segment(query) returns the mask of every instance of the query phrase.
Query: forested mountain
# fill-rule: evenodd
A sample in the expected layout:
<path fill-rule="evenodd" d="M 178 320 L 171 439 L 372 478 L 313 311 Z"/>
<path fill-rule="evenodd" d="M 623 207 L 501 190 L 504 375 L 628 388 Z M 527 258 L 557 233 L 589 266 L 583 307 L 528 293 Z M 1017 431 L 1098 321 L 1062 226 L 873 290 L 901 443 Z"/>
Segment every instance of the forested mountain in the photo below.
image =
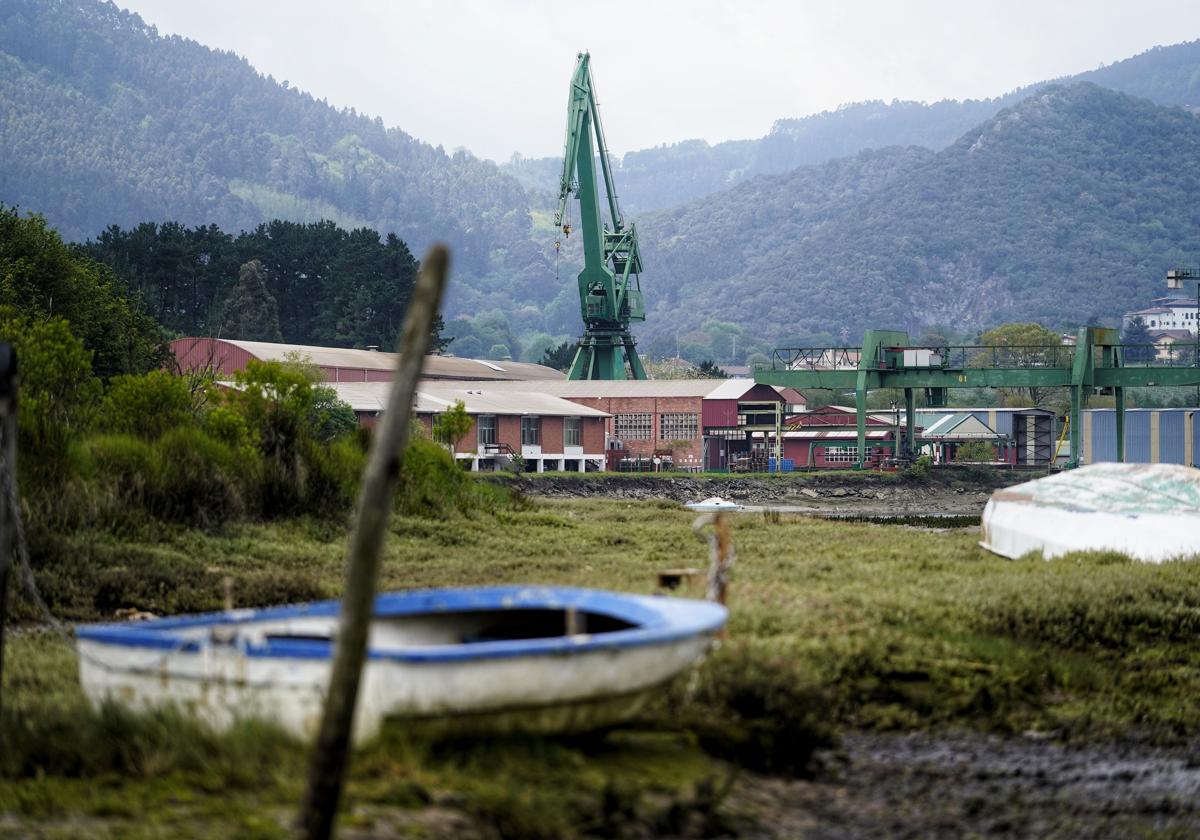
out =
<path fill-rule="evenodd" d="M 531 219 L 523 188 L 494 165 L 463 153 L 449 155 L 351 109 L 342 111 L 256 71 L 245 59 L 177 37 L 162 37 L 136 15 L 93 0 L 0 0 L 0 201 L 44 214 L 65 238 L 77 241 L 94 237 L 112 223 L 128 228 L 145 221 L 175 220 L 187 226 L 216 225 L 232 233 L 278 217 L 304 222 L 329 218 L 348 228 L 364 226 L 395 233 L 420 253 L 429 242 L 443 239 L 453 245 L 457 277 L 470 279 L 498 273 L 517 286 L 544 278 L 549 264 L 531 240 Z"/>
<path fill-rule="evenodd" d="M 854 338 L 866 327 L 919 329 L 928 324 L 951 324 L 961 329 L 987 327 L 1008 320 L 1039 320 L 1051 326 L 1083 323 L 1093 316 L 1112 321 L 1132 303 L 1160 294 L 1167 266 L 1194 263 L 1200 237 L 1200 118 L 1183 108 L 1166 108 L 1090 84 L 1049 87 L 969 131 L 940 153 L 911 148 L 874 151 L 777 176 L 762 176 L 684 207 L 640 218 L 646 264 L 655 267 L 646 333 L 696 327 L 709 317 L 753 325 L 755 334 L 783 338 L 829 332 L 835 324 Z"/>
<path fill-rule="evenodd" d="M 667 208 L 729 187 L 755 175 L 783 173 L 796 168 L 891 145 L 919 145 L 936 151 L 946 147 L 968 130 L 1048 85 L 1087 81 L 1166 105 L 1200 106 L 1200 40 L 1167 47 L 1157 47 L 1132 58 L 1064 79 L 1031 85 L 994 98 L 982 100 L 945 100 L 929 104 L 907 101 L 872 101 L 847 104 L 837 109 L 799 118 L 777 120 L 770 133 L 760 139 L 732 141 L 711 145 L 702 140 L 692 140 L 628 153 L 614 161 L 623 205 L 630 212 Z M 532 190 L 557 191 L 559 159 L 515 158 L 501 167 Z"/>
<path fill-rule="evenodd" d="M 270 336 L 275 312 L 285 341 L 390 344 L 413 262 L 430 240 L 447 240 L 455 252 L 446 331 L 479 353 L 539 354 L 580 329 L 576 286 L 580 238 L 572 236 L 556 261 L 544 188 L 556 189 L 558 160 L 515 160 L 501 168 L 462 152 L 451 155 L 352 110 L 339 110 L 261 74 L 238 56 L 158 33 L 136 16 L 95 0 L 0 0 L 0 203 L 42 213 L 66 238 L 81 241 L 143 295 L 148 309 L 172 331 L 203 332 L 250 328 L 233 303 L 265 288 L 276 303 L 261 310 Z M 943 321 L 963 329 L 1036 318 L 1057 325 L 1110 317 L 1155 295 L 1167 265 L 1197 261 L 1198 121 L 1186 109 L 1155 106 L 1200 104 L 1200 41 L 1152 51 L 1082 76 L 1148 99 L 1137 99 L 1093 85 L 1041 86 L 983 102 L 862 103 L 800 120 L 781 120 L 767 138 L 712 145 L 697 141 L 627 154 L 616 176 L 623 201 L 642 231 L 648 320 L 640 331 L 645 349 L 734 364 L 787 338 L 855 336 L 865 326 L 910 327 Z M 670 210 L 636 213 L 688 196 L 699 196 Z M 262 270 L 241 270 L 257 258 Z"/>

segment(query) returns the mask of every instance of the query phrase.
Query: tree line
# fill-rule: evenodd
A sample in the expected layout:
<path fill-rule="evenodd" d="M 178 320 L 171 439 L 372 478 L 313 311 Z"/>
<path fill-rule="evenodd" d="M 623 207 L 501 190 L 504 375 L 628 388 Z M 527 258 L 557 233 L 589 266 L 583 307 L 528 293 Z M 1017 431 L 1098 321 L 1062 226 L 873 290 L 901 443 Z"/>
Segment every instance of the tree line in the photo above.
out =
<path fill-rule="evenodd" d="M 356 347 L 377 346 L 388 349 L 395 345 L 419 266 L 406 244 L 391 232 L 383 238 L 371 228 L 344 229 L 330 221 L 300 223 L 275 220 L 234 236 L 213 225 L 188 227 L 176 222 L 145 222 L 127 230 L 113 225 L 81 248 L 86 255 L 112 269 L 125 286 L 142 299 L 147 313 L 171 333 L 304 344 Z"/>

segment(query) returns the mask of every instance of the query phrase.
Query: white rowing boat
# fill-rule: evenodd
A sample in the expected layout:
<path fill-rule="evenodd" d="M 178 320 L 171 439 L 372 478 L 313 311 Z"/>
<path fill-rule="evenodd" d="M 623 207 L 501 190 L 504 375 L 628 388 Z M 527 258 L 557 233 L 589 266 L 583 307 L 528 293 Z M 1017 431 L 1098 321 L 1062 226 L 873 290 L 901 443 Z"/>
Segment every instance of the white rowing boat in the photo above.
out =
<path fill-rule="evenodd" d="M 536 731 L 581 731 L 614 723 L 634 715 L 653 691 L 698 660 L 726 619 L 726 608 L 710 602 L 558 587 L 490 587 L 385 593 L 377 598 L 355 721 L 355 739 L 360 741 L 376 733 L 385 717 L 438 719 L 460 728 L 484 727 Z M 241 718 L 262 717 L 303 738 L 315 735 L 329 678 L 340 605 L 338 600 L 293 606 L 240 610 L 135 623 L 80 626 L 76 633 L 83 689 L 94 704 L 115 700 L 138 710 L 175 705 L 221 730 Z"/>

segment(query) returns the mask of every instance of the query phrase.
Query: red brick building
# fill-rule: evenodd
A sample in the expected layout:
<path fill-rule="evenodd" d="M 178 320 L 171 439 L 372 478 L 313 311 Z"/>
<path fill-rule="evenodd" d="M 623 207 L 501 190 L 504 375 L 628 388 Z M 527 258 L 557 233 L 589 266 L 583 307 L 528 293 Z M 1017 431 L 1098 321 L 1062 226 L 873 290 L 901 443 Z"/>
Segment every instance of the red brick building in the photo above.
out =
<path fill-rule="evenodd" d="M 784 459 L 793 461 L 796 468 L 849 468 L 857 464 L 857 430 L 855 408 L 830 405 L 789 417 L 785 423 L 782 448 Z M 867 414 L 866 423 L 867 427 L 866 436 L 867 451 L 864 466 L 875 467 L 894 452 L 897 431 L 896 417 L 887 411 Z"/>
<path fill-rule="evenodd" d="M 611 469 L 653 469 L 658 466 L 692 470 L 725 469 L 763 442 L 753 437 L 754 432 L 773 431 L 786 414 L 785 407 L 801 395 L 791 393 L 785 398 L 778 389 L 746 379 L 694 380 L 553 381 L 489 383 L 490 390 L 534 392 L 556 397 L 611 415 L 606 425 Z"/>
<path fill-rule="evenodd" d="M 452 447 L 457 460 L 470 470 L 494 470 L 519 455 L 529 471 L 565 470 L 579 472 L 605 470 L 606 425 L 610 418 L 605 412 L 545 394 L 516 390 L 495 391 L 490 383 L 472 383 L 469 389 L 460 384 L 425 381 L 418 390 L 413 408 L 416 417 L 431 434 L 435 417 L 461 401 L 472 420 L 471 429 Z M 342 382 L 330 384 L 340 398 L 354 409 L 362 425 L 372 426 L 385 407 L 391 387 L 391 382 Z"/>

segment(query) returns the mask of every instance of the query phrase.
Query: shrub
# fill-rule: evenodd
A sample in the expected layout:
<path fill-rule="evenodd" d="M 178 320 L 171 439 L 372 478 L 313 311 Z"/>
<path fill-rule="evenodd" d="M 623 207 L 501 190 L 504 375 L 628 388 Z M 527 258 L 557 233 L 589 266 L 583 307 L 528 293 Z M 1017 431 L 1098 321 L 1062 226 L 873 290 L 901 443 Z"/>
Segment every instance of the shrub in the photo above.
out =
<path fill-rule="evenodd" d="M 171 429 L 196 425 L 197 421 L 193 395 L 186 380 L 158 369 L 145 374 L 118 376 L 113 379 L 101 405 L 99 420 L 99 426 L 107 431 L 134 435 L 147 439 L 155 439 Z"/>
<path fill-rule="evenodd" d="M 928 477 L 932 466 L 932 459 L 927 455 L 921 455 L 910 464 L 903 472 L 906 477 L 918 479 L 924 479 Z"/>
<path fill-rule="evenodd" d="M 163 435 L 154 445 L 155 467 L 152 496 L 148 501 L 148 507 L 156 515 L 164 519 L 195 525 L 206 526 L 242 517 L 246 512 L 244 482 L 252 477 L 247 474 L 247 466 L 230 447 L 195 428 L 176 428 Z"/>
<path fill-rule="evenodd" d="M 258 453 L 255 439 L 244 417 L 226 406 L 217 406 L 204 413 L 203 428 L 209 436 L 224 443 L 244 458 L 256 460 Z"/>
<path fill-rule="evenodd" d="M 358 428 L 358 417 L 350 406 L 339 399 L 335 390 L 326 386 L 316 386 L 312 393 L 313 400 L 307 418 L 309 428 L 316 439 L 327 442 L 346 436 Z"/>
<path fill-rule="evenodd" d="M 997 458 L 996 447 L 984 441 L 970 441 L 960 445 L 957 449 L 954 460 L 961 463 L 982 462 L 994 462 Z"/>
<path fill-rule="evenodd" d="M 72 333 L 66 321 L 61 318 L 34 321 L 18 313 L 12 307 L 0 307 L 0 338 L 11 343 L 16 351 L 21 379 L 20 434 L 22 455 L 33 461 L 25 471 L 41 485 L 51 485 L 65 478 L 66 457 L 71 441 L 92 424 L 101 389 L 100 382 L 93 374 L 91 364 L 92 354 Z"/>

